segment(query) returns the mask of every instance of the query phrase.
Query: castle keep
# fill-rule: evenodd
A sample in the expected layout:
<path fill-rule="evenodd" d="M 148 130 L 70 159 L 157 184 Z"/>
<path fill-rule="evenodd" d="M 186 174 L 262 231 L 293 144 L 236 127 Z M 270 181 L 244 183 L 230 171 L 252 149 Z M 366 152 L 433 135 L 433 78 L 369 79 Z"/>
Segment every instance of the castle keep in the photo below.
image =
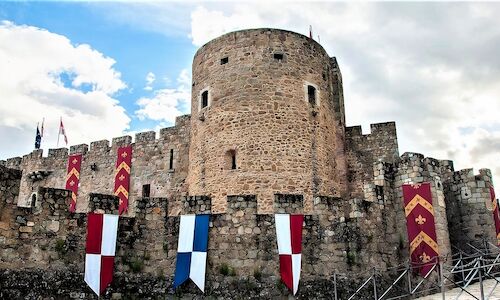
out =
<path fill-rule="evenodd" d="M 132 294 L 142 297 L 172 294 L 171 277 L 174 272 L 179 215 L 189 213 L 211 213 L 208 251 L 207 292 L 216 296 L 236 297 L 240 295 L 270 298 L 286 293 L 276 285 L 278 265 L 273 213 L 304 213 L 302 279 L 299 295 L 328 296 L 328 285 L 334 273 L 356 274 L 373 267 L 386 269 L 405 263 L 409 258 L 402 190 L 402 184 L 429 182 L 431 186 L 439 254 L 445 257 L 468 243 L 485 242 L 497 243 L 489 191 L 492 177 L 489 169 L 482 169 L 476 174 L 470 169 L 455 171 L 452 161 L 429 158 L 417 153 L 399 154 L 395 122 L 371 124 L 371 134 L 363 134 L 360 126 L 346 127 L 341 72 L 335 57 L 330 57 L 320 44 L 305 36 L 288 31 L 272 29 L 254 29 L 229 33 L 211 41 L 199 49 L 193 60 L 191 115 L 177 117 L 175 127 L 161 129 L 158 137 L 153 131 L 101 141 L 58 149 L 49 149 L 46 158 L 40 149 L 24 156 L 0 162 L 0 296 L 15 298 L 57 294 L 64 298 L 94 297 L 83 281 L 86 213 L 92 211 L 117 213 L 118 198 L 113 195 L 117 147 L 131 145 L 133 155 L 130 177 L 129 210 L 119 221 L 115 280 L 108 295 Z M 69 154 L 82 154 L 76 213 L 67 212 L 71 194 L 65 188 Z M 19 280 L 37 283 L 31 294 L 17 284 Z M 260 287 L 242 292 L 241 280 Z"/>

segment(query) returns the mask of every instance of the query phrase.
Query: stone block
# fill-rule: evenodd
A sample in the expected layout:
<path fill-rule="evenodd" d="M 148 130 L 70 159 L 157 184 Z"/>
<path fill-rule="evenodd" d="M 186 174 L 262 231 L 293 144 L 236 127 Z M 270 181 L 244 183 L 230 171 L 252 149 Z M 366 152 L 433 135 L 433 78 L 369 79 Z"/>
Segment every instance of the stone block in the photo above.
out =
<path fill-rule="evenodd" d="M 19 228 L 19 232 L 24 233 L 32 233 L 33 229 L 34 228 L 26 226 L 22 226 Z"/>

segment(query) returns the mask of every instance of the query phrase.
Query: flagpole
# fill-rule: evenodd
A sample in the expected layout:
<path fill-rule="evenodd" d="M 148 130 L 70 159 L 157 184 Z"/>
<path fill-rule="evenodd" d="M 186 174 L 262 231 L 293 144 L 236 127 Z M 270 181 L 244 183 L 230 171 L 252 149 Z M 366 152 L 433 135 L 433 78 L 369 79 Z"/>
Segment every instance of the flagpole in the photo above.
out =
<path fill-rule="evenodd" d="M 58 135 L 57 144 L 56 148 L 58 148 L 60 134 L 61 128 L 61 127 L 59 124 L 59 131 Z M 60 119 L 60 123 L 61 125 L 62 120 L 62 116 Z"/>
<path fill-rule="evenodd" d="M 42 139 L 43 138 L 44 132 L 44 116 L 42 120 L 41 131 L 41 137 Z M 41 140 L 40 138 L 40 148 L 41 146 Z"/>

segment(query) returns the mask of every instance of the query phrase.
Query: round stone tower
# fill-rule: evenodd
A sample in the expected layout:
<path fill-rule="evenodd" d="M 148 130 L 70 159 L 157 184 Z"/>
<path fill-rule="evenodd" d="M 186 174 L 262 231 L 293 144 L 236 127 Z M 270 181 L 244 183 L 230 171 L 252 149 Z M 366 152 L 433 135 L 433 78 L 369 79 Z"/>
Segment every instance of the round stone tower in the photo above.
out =
<path fill-rule="evenodd" d="M 303 35 L 288 31 L 272 29 L 253 29 L 228 33 L 209 42 L 199 49 L 194 57 L 192 75 L 191 138 L 187 184 L 191 196 L 205 195 L 212 196 L 212 212 L 225 212 L 227 195 L 257 195 L 258 213 L 273 213 L 274 195 L 303 195 L 305 212 L 312 211 L 312 196 L 342 196 L 346 191 L 346 159 L 344 149 L 344 135 L 345 123 L 341 75 L 335 58 L 330 58 L 324 49 L 315 41 Z"/>

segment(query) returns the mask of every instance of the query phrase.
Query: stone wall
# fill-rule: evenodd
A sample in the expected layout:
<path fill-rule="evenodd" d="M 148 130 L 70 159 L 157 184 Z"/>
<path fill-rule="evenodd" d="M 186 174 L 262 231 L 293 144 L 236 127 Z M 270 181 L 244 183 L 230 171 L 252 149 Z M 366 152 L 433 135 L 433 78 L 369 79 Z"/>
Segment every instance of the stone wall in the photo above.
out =
<path fill-rule="evenodd" d="M 479 174 L 475 175 L 472 169 L 464 169 L 453 173 L 448 180 L 444 182 L 448 224 L 451 243 L 456 247 L 454 250 L 470 251 L 471 247 L 467 244 L 483 247 L 485 242 L 489 242 L 495 246 L 497 243 L 493 213 L 493 207 L 490 198 L 489 186 L 493 184 L 490 170 L 486 169 L 479 170 Z"/>
<path fill-rule="evenodd" d="M 442 182 L 444 178 L 448 177 L 453 170 L 453 166 L 451 162 L 446 160 L 438 160 L 431 158 L 425 158 L 422 154 L 406 152 L 402 155 L 400 160 L 396 165 L 394 179 L 394 197 L 399 200 L 395 202 L 395 207 L 400 211 L 404 211 L 403 202 L 402 185 L 406 183 L 416 183 L 429 182 L 431 187 L 437 238 L 437 242 L 439 246 L 439 255 L 444 256 L 451 254 L 451 247 L 449 235 L 444 189 Z M 400 224 L 406 224 L 405 214 L 398 214 L 399 219 L 396 221 Z M 404 233 L 405 244 L 408 244 L 406 233 Z"/>
<path fill-rule="evenodd" d="M 35 298 L 41 295 L 52 296 L 58 295 L 62 298 L 95 298 L 90 290 L 83 282 L 86 223 L 86 214 L 66 212 L 70 194 L 67 190 L 38 188 L 39 197 L 34 207 L 25 208 L 9 203 L 2 210 L 9 217 L 3 221 L 9 229 L 1 232 L 5 239 L 0 246 L 0 278 L 3 296 Z M 314 199 L 313 214 L 305 216 L 303 235 L 303 253 L 301 295 L 328 295 L 331 290 L 333 272 L 355 274 L 360 271 L 359 279 L 354 274 L 350 280 L 362 280 L 362 272 L 368 265 L 375 264 L 383 269 L 403 261 L 398 239 L 394 237 L 395 224 L 382 203 L 365 202 L 352 206 L 338 198 L 318 197 Z M 210 222 L 207 276 L 207 295 L 230 296 L 279 297 L 289 293 L 279 282 L 279 261 L 275 236 L 274 216 L 257 214 L 257 199 L 253 196 L 235 196 L 228 198 L 228 211 L 223 214 L 212 214 Z M 179 216 L 169 216 L 167 198 L 138 198 L 135 217 L 123 217 L 119 219 L 117 247 L 115 262 L 115 283 L 108 289 L 106 298 L 120 294 L 148 297 L 172 295 L 174 291 L 171 286 L 174 270 L 179 227 Z M 112 195 L 92 193 L 90 197 L 90 210 L 103 213 L 116 213 L 118 198 Z M 280 195 L 275 198 L 275 212 L 298 213 L 303 210 L 303 197 L 295 195 Z M 212 199 L 204 197 L 187 197 L 181 200 L 181 213 L 210 213 Z M 200 293 L 189 284 L 176 292 L 195 295 Z M 32 289 L 24 289 L 22 284 L 15 280 L 29 280 Z M 352 209 L 360 210 L 353 214 Z"/>
<path fill-rule="evenodd" d="M 162 197 L 177 198 L 186 193 L 184 184 L 188 169 L 188 163 L 190 115 L 177 118 L 175 127 L 160 129 L 160 136 L 157 140 L 154 132 L 145 132 L 136 134 L 135 143 L 130 136 L 114 138 L 110 148 L 108 140 L 92 142 L 89 148 L 86 144 L 70 146 L 69 154 L 83 154 L 80 176 L 80 183 L 77 200 L 77 212 L 89 212 L 89 197 L 90 193 L 113 194 L 115 167 L 118 147 L 132 144 L 133 151 L 129 205 L 129 216 L 133 216 L 135 212 L 135 199 L 142 197 L 143 185 L 150 184 L 150 197 Z M 10 159 L 3 163 L 8 167 L 20 169 L 22 173 L 18 205 L 24 207 L 30 207 L 30 195 L 40 187 L 60 188 L 64 190 L 67 171 L 68 151 L 65 147 L 60 149 L 49 149 L 47 158 L 42 156 L 42 150 L 36 150 L 20 159 Z M 173 153 L 172 169 L 170 165 L 170 157 Z"/>
<path fill-rule="evenodd" d="M 371 134 L 362 134 L 361 126 L 346 127 L 346 149 L 348 169 L 347 177 L 349 189 L 349 197 L 361 199 L 372 199 L 367 195 L 375 189 L 374 175 L 373 170 L 373 163 L 380 161 L 391 163 L 396 162 L 399 158 L 399 153 L 397 140 L 396 127 L 395 122 L 389 122 L 385 123 L 370 124 Z"/>

